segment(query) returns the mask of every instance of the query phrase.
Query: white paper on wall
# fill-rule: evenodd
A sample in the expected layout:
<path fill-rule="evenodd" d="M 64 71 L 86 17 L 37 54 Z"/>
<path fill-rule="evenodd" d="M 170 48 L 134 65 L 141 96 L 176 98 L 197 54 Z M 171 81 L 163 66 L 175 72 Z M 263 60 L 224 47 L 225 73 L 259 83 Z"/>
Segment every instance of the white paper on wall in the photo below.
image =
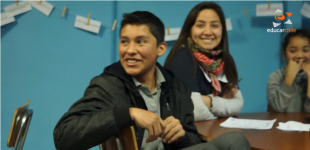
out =
<path fill-rule="evenodd" d="M 165 39 L 163 40 L 168 41 L 172 41 L 177 40 L 181 31 L 181 28 L 169 28 L 170 35 L 169 33 L 168 35 L 168 31 L 169 30 L 165 29 Z"/>
<path fill-rule="evenodd" d="M 233 29 L 232 25 L 231 20 L 230 18 L 226 18 L 225 23 L 226 21 L 226 27 L 227 31 L 229 31 Z"/>
<path fill-rule="evenodd" d="M 15 18 L 10 16 L 11 15 L 6 15 L 9 13 L 3 12 L 5 13 L 1 13 L 1 26 L 11 23 L 15 21 Z"/>
<path fill-rule="evenodd" d="M 38 1 L 29 1 L 29 5 L 30 4 L 35 8 L 40 11 L 47 16 L 49 16 L 52 11 L 54 7 L 54 6 L 49 3 L 45 1 L 42 1 L 41 3 Z"/>
<path fill-rule="evenodd" d="M 310 19 L 310 5 L 306 3 L 304 3 L 300 12 L 300 14 L 301 14 L 306 17 Z"/>
<path fill-rule="evenodd" d="M 5 12 L 8 12 L 8 17 L 13 17 L 15 16 L 29 11 L 33 9 L 32 8 L 31 6 L 28 2 L 24 1 L 25 2 L 19 2 L 18 5 L 18 7 L 15 3 L 8 6 L 4 7 Z"/>
<path fill-rule="evenodd" d="M 98 34 L 101 26 L 101 22 L 90 19 L 89 24 L 88 26 L 87 23 L 87 18 L 80 16 L 77 15 L 76 18 L 74 26 L 77 28 L 78 28 L 88 31 Z"/>
<path fill-rule="evenodd" d="M 268 9 L 268 4 L 257 4 L 256 7 L 256 16 L 269 16 L 282 15 L 283 13 L 283 3 L 273 3 L 275 4 L 270 4 L 270 9 Z"/>

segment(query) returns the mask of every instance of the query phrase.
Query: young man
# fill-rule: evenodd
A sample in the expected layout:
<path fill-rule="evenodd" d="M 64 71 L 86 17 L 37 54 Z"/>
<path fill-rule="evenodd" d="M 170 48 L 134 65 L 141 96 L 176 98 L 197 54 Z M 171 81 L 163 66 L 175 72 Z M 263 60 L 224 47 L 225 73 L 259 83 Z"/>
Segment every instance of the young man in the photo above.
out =
<path fill-rule="evenodd" d="M 190 98 L 191 91 L 181 82 L 175 78 L 171 72 L 165 69 L 157 62 L 157 58 L 163 55 L 167 49 L 167 45 L 164 41 L 164 26 L 160 19 L 151 13 L 144 11 L 137 11 L 129 14 L 125 14 L 121 24 L 119 51 L 120 61 L 105 68 L 102 74 L 92 79 L 82 98 L 72 105 L 68 112 L 63 116 L 57 124 L 54 130 L 54 139 L 55 145 L 58 150 L 85 150 L 100 144 L 117 134 L 122 128 L 134 125 L 137 142 L 139 149 L 156 150 L 164 150 L 193 149 L 197 150 L 202 149 L 214 150 L 218 148 L 224 149 L 229 147 L 235 150 L 241 150 L 250 149 L 249 144 L 243 136 L 237 133 L 227 134 L 209 142 L 201 144 L 194 122 L 193 113 L 193 104 Z"/>

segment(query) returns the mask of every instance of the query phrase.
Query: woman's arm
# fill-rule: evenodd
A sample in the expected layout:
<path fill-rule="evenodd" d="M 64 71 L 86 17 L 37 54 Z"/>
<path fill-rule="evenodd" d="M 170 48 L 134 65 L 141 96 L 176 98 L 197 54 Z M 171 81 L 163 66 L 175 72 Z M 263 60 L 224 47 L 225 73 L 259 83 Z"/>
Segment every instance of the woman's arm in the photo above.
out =
<path fill-rule="evenodd" d="M 210 120 L 215 119 L 217 118 L 204 103 L 202 99 L 203 96 L 200 93 L 196 92 L 192 92 L 191 98 L 193 102 L 194 106 L 194 120 L 197 121 Z"/>
<path fill-rule="evenodd" d="M 212 94 L 208 95 L 212 98 L 212 106 L 210 109 L 211 112 L 215 115 L 219 117 L 226 117 L 233 116 L 239 114 L 243 106 L 243 101 L 244 101 L 240 90 L 238 90 L 236 94 L 235 98 L 228 99 L 217 96 L 215 98 Z"/>

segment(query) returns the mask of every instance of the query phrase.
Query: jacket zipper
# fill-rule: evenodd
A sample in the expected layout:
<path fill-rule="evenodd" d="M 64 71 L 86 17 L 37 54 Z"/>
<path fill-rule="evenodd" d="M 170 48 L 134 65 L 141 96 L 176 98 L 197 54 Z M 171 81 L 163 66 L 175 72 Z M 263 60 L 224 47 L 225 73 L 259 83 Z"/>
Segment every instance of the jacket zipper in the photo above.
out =
<path fill-rule="evenodd" d="M 168 111 L 170 111 L 169 98 L 168 96 L 167 99 L 166 106 Z M 163 95 L 164 95 L 164 93 L 160 93 Z"/>
<path fill-rule="evenodd" d="M 166 103 L 167 109 L 169 111 L 170 111 L 170 107 L 169 102 Z"/>

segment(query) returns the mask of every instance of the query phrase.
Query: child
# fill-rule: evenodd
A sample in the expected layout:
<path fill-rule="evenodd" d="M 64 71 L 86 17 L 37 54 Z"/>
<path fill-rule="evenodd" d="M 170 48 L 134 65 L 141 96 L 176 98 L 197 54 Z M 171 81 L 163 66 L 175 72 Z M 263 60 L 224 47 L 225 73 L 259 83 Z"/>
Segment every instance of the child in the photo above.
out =
<path fill-rule="evenodd" d="M 270 105 L 275 111 L 280 112 L 305 112 L 310 113 L 310 80 L 308 80 L 310 73 L 310 32 L 304 29 L 300 29 L 295 32 L 291 32 L 286 35 L 283 45 L 282 54 L 283 52 L 284 57 L 287 62 L 287 66 L 284 68 L 276 71 L 270 75 L 267 88 L 267 99 Z"/>

